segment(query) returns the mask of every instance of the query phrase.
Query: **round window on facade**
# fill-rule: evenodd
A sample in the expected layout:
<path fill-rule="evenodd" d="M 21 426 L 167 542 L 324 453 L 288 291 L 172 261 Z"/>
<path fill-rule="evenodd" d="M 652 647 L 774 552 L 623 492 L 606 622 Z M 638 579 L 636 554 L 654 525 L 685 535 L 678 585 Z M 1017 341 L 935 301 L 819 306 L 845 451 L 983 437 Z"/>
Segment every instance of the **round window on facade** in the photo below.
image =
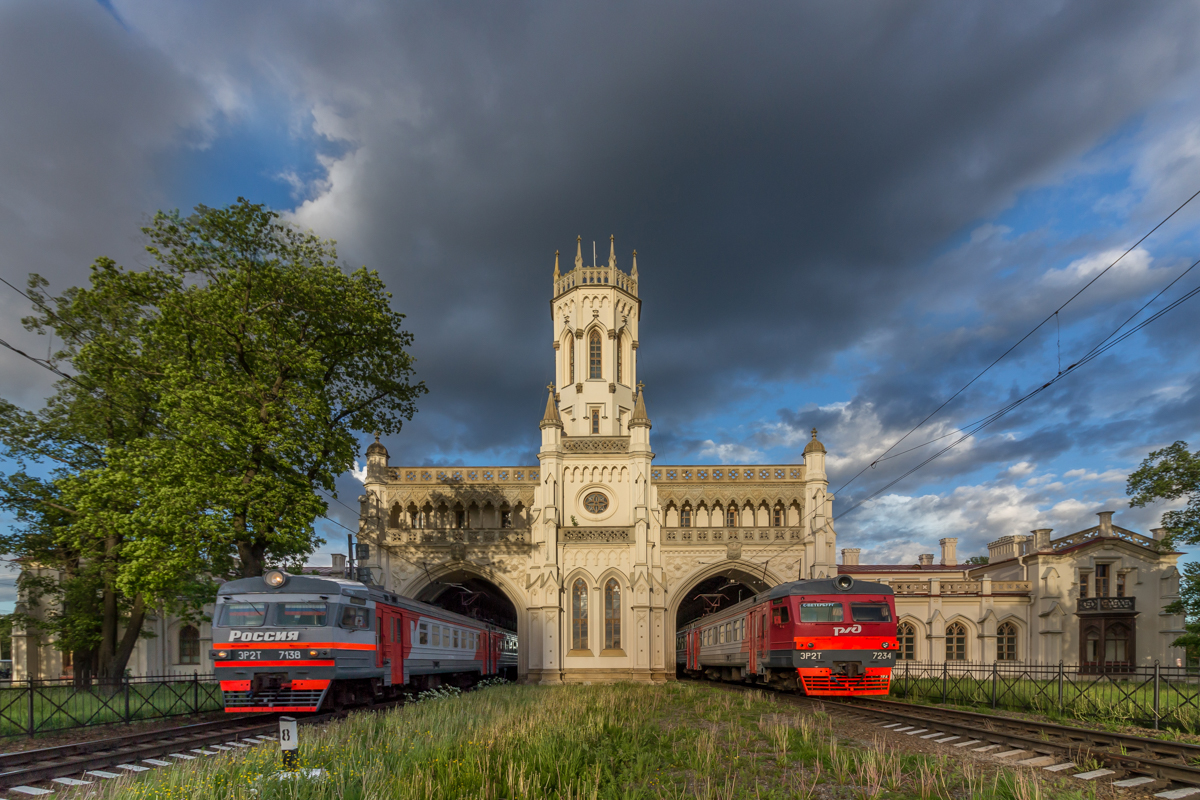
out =
<path fill-rule="evenodd" d="M 596 514 L 600 514 L 606 511 L 609 505 L 609 501 L 606 495 L 601 492 L 592 492 L 585 496 L 584 501 L 584 507 L 589 513 Z"/>

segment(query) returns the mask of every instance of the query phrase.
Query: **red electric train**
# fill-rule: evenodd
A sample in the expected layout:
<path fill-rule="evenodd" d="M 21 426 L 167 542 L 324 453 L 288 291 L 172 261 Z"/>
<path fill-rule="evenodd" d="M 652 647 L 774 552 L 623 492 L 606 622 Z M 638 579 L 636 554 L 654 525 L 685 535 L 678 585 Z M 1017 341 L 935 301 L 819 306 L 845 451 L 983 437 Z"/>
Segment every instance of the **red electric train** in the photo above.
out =
<path fill-rule="evenodd" d="M 677 631 L 677 665 L 686 675 L 717 680 L 751 682 L 816 696 L 887 695 L 898 646 L 893 588 L 875 582 L 855 581 L 851 576 L 841 575 L 831 579 L 803 580 L 780 585 L 694 621 Z"/>

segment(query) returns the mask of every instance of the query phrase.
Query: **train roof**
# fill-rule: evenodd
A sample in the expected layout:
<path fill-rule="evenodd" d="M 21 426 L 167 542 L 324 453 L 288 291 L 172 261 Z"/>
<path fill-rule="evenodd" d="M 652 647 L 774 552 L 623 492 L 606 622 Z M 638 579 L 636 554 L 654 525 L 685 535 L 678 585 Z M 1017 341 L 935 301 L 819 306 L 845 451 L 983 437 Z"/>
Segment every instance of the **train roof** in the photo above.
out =
<path fill-rule="evenodd" d="M 397 595 L 380 588 L 344 578 L 309 575 L 298 575 L 288 574 L 285 583 L 278 587 L 269 586 L 262 577 L 245 578 L 227 582 L 218 587 L 217 597 L 230 597 L 234 595 L 257 594 L 280 596 L 306 594 L 353 597 L 372 600 L 426 614 L 435 614 L 444 620 L 477 627 L 484 627 L 511 633 L 515 632 L 494 623 L 469 617 L 423 602 Z"/>
<path fill-rule="evenodd" d="M 850 587 L 844 589 L 837 586 L 836 579 L 814 579 L 794 581 L 778 585 L 734 605 L 693 620 L 688 626 L 709 624 L 728 615 L 734 615 L 766 601 L 798 595 L 846 595 L 850 597 L 865 595 L 895 595 L 893 588 L 887 585 L 872 581 L 854 580 Z"/>

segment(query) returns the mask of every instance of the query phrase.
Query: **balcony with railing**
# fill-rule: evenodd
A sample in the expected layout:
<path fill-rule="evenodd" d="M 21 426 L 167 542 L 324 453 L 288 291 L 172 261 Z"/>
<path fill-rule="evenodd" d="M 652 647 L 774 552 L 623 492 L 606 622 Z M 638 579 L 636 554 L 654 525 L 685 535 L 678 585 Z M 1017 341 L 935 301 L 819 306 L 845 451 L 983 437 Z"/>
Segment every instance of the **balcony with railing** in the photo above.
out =
<path fill-rule="evenodd" d="M 1136 611 L 1134 597 L 1089 597 L 1077 599 L 1077 614 L 1081 615 L 1100 614 L 1117 612 L 1122 613 L 1132 613 Z"/>

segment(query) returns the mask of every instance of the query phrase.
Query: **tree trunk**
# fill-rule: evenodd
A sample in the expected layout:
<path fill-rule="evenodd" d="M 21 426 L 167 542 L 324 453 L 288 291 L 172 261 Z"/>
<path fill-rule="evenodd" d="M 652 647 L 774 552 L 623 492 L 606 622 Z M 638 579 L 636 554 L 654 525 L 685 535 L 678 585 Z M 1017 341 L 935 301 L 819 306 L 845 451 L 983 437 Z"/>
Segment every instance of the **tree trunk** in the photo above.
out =
<path fill-rule="evenodd" d="M 260 539 L 256 538 L 250 541 L 238 541 L 237 546 L 241 573 L 243 578 L 258 577 L 262 575 L 265 566 L 264 562 L 266 543 Z"/>
<path fill-rule="evenodd" d="M 139 594 L 134 599 L 127 624 L 119 642 L 107 657 L 102 651 L 100 659 L 100 678 L 102 683 L 109 686 L 117 686 L 122 682 L 127 664 L 139 637 L 145 618 L 145 605 L 143 596 Z"/>

